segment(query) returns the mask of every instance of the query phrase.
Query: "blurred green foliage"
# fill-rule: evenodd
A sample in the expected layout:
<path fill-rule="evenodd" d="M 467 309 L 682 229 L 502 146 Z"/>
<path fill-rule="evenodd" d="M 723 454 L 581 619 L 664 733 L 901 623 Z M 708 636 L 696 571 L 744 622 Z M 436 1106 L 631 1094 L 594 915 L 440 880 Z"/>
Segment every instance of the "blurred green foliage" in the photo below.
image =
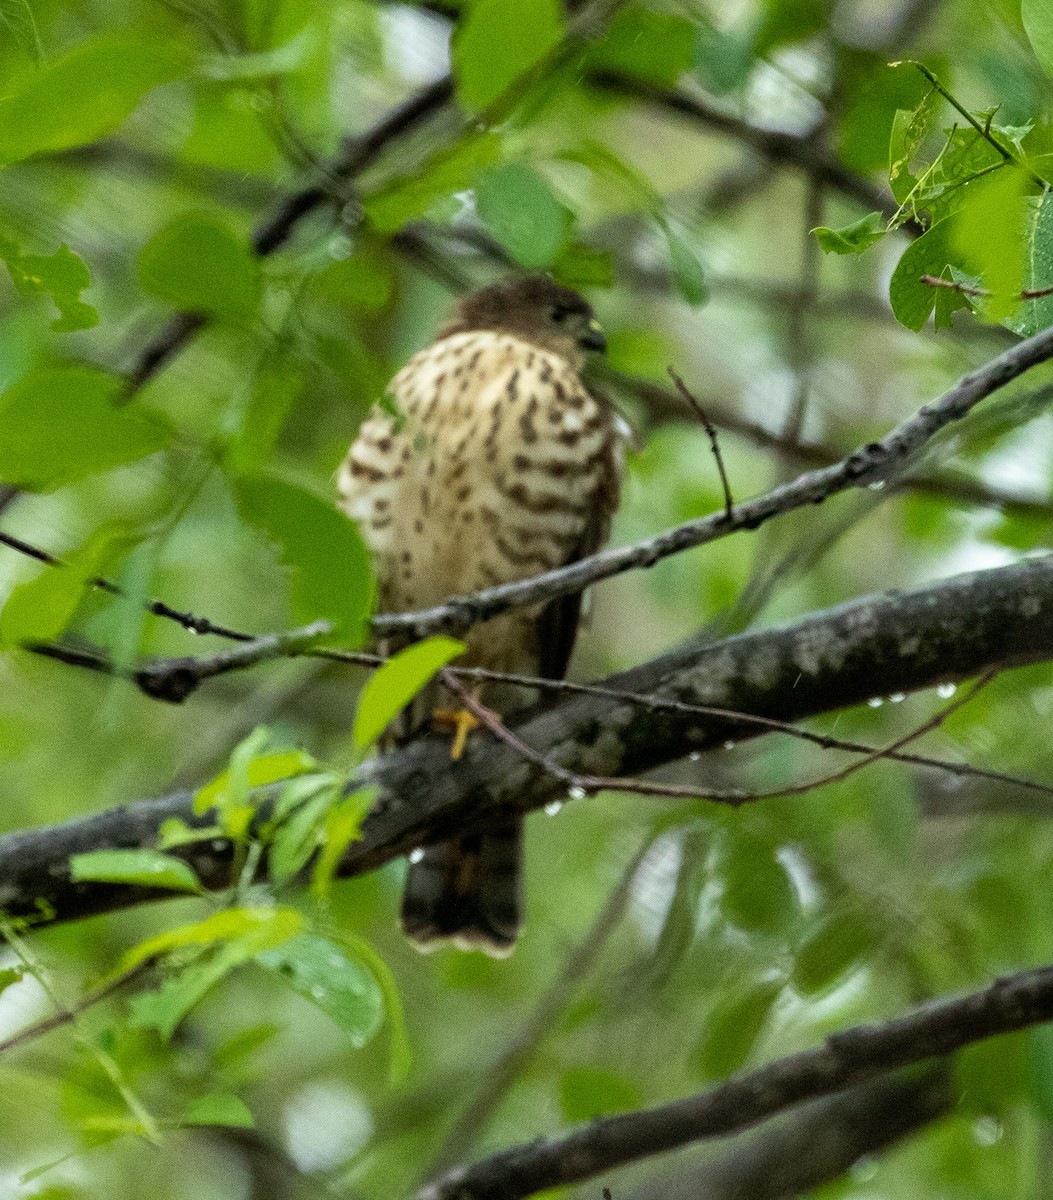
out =
<path fill-rule="evenodd" d="M 1053 322 L 1053 297 L 1016 300 L 1018 291 L 1053 286 L 1049 5 L 768 0 L 623 3 L 591 25 L 550 0 L 392 5 L 368 0 L 0 1 L 0 482 L 20 487 L 0 525 L 63 559 L 49 569 L 0 547 L 0 780 L 7 829 L 35 826 L 187 787 L 219 810 L 210 830 L 169 825 L 159 846 L 78 861 L 81 877 L 194 889 L 194 844 L 224 834 L 237 842 L 237 886 L 219 900 L 190 896 L 12 939 L 0 966 L 0 1038 L 126 971 L 144 974 L 70 1025 L 0 1056 L 0 1193 L 57 1200 L 407 1194 L 552 980 L 564 972 L 638 847 L 650 842 L 622 918 L 590 972 L 538 1036 L 467 1156 L 605 1114 L 673 1098 L 816 1042 L 832 1031 L 1053 958 L 1053 833 L 1048 796 L 884 762 L 804 795 L 730 809 L 606 793 L 528 821 L 528 930 L 511 960 L 412 952 L 395 927 L 402 863 L 349 882 L 332 882 L 336 856 L 357 834 L 370 795 L 342 789 L 392 711 L 456 652 L 447 640 L 427 643 L 375 676 L 355 714 L 364 675 L 341 664 L 282 659 L 209 681 L 182 707 L 155 703 L 128 684 L 27 654 L 19 644 L 63 634 L 99 645 L 121 663 L 222 647 L 141 612 L 149 597 L 255 634 L 326 618 L 340 646 L 361 645 L 374 591 L 361 539 L 331 505 L 333 474 L 360 421 L 404 359 L 430 341 L 458 286 L 490 281 L 515 262 L 587 288 L 609 336 L 608 370 L 599 379 L 639 429 L 614 538 L 625 542 L 724 506 L 708 439 L 691 412 L 642 402 L 632 382 L 665 385 L 672 364 L 716 421 L 735 497 L 761 492 L 802 466 L 747 437 L 751 425 L 839 455 L 876 436 L 1012 341 Z M 1046 368 L 989 405 L 917 464 L 1030 502 L 987 506 L 945 490 L 884 489 L 834 502 L 600 586 L 574 672 L 598 677 L 695 638 L 788 619 L 860 594 L 996 564 L 1050 543 L 1053 449 Z M 1053 1046 L 1045 1026 L 959 1055 L 954 1114 L 821 1191 L 829 1196 L 1041 1195 L 1053 1136 Z M 1049 667 L 1008 671 L 923 740 L 924 751 L 1048 781 Z M 841 767 L 843 755 L 775 735 L 675 766 L 676 778 L 705 787 L 776 788 Z M 390 143 L 354 180 L 332 174 L 342 147 L 453 65 L 454 100 Z M 825 716 L 816 729 L 881 745 L 903 735 L 950 698 L 925 693 Z M 327 193 L 268 257 L 253 253 L 253 231 L 304 187 Z M 129 381 L 175 307 L 203 325 L 140 389 Z M 857 179 L 813 189 L 799 166 L 821 155 Z M 251 788 L 268 781 L 278 797 L 255 839 Z M 617 1199 L 668 1165 L 654 1160 L 619 1176 Z M 770 133 L 798 135 L 800 152 L 764 157 Z M 858 191 L 888 186 L 888 212 L 860 203 Z M 88 586 L 100 571 L 122 585 L 125 599 Z M 290 882 L 321 851 L 307 895 Z M 992 296 L 924 285 L 925 272 Z M 662 106 L 656 87 L 702 105 Z"/>

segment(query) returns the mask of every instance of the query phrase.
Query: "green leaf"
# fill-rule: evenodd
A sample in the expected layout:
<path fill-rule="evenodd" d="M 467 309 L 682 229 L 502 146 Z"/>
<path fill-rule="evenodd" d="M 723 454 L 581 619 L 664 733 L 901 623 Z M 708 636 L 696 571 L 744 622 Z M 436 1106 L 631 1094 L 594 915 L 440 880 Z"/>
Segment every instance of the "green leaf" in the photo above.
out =
<path fill-rule="evenodd" d="M 1022 283 L 1022 290 L 1037 290 L 1053 286 L 1053 199 L 1048 191 L 1027 199 L 1027 217 L 1024 233 L 1025 249 L 1025 267 Z M 1023 301 L 1007 323 L 1013 331 L 1023 337 L 1029 337 L 1053 324 L 1053 294 Z"/>
<path fill-rule="evenodd" d="M 827 227 L 817 227 L 811 230 L 824 253 L 847 254 L 861 254 L 885 236 L 884 221 L 881 212 L 873 212 L 859 220 L 838 230 Z"/>
<path fill-rule="evenodd" d="M 73 855 L 69 861 L 70 878 L 73 882 L 94 881 L 110 882 L 197 893 L 203 889 L 192 867 L 183 860 L 156 850 L 113 849 L 96 851 Z"/>
<path fill-rule="evenodd" d="M 291 909 L 258 906 L 225 909 L 201 921 L 177 927 L 142 942 L 128 950 L 122 957 L 118 971 L 127 972 L 148 959 L 186 949 L 196 949 L 255 936 L 281 938 L 294 936 L 299 932 L 303 922 L 302 916 Z M 267 945 L 261 945 L 257 949 L 266 949 Z"/>
<path fill-rule="evenodd" d="M 983 178 L 972 181 L 964 190 L 962 203 L 955 215 L 952 233 L 952 247 L 960 264 L 979 278 L 992 295 L 983 301 L 983 313 L 992 320 L 999 320 L 1014 312 L 1018 305 L 1025 262 L 1025 224 L 1028 214 L 1024 199 L 1031 180 L 1026 172 L 1013 166 L 1008 166 Z"/>
<path fill-rule="evenodd" d="M 560 1080 L 560 1102 L 563 1119 L 569 1123 L 586 1122 L 609 1113 L 630 1110 L 641 1107 L 640 1091 L 634 1083 L 610 1071 L 585 1067 L 572 1067 L 564 1071 Z"/>
<path fill-rule="evenodd" d="M 256 959 L 265 967 L 282 975 L 296 991 L 325 1011 L 346 1034 L 357 1049 L 363 1046 L 377 1033 L 384 1016 L 383 996 L 372 974 L 362 962 L 350 956 L 342 946 L 320 936 L 305 933 L 289 941 L 279 948 L 261 953 Z"/>
<path fill-rule="evenodd" d="M 324 618 L 333 624 L 333 633 L 326 639 L 357 646 L 364 639 L 373 598 L 373 582 L 368 553 L 355 525 L 330 504 L 304 489 L 269 476 L 239 478 L 232 485 L 242 517 L 263 532 L 279 549 L 282 561 L 291 571 L 291 602 L 294 618 L 302 624 Z"/>
<path fill-rule="evenodd" d="M 254 1119 L 246 1104 L 237 1096 L 231 1093 L 212 1093 L 196 1099 L 189 1104 L 180 1122 L 183 1125 L 223 1126 L 235 1128 L 254 1128 Z"/>
<path fill-rule="evenodd" d="M 43 49 L 36 23 L 28 0 L 0 0 L 0 24 L 9 32 L 13 39 L 38 66 L 43 61 Z"/>
<path fill-rule="evenodd" d="M 890 283 L 890 300 L 895 315 L 902 324 L 913 330 L 919 330 L 924 326 L 936 303 L 938 289 L 921 281 L 921 276 L 927 274 L 941 278 L 949 264 L 951 223 L 947 218 L 934 225 L 907 248 L 896 267 Z"/>
<path fill-rule="evenodd" d="M 13 163 L 40 152 L 52 152 L 92 142 L 116 129 L 133 111 L 147 92 L 182 75 L 187 66 L 187 56 L 180 46 L 157 39 L 146 41 L 131 37 L 105 35 L 80 45 L 53 63 L 26 77 L 21 87 L 0 102 L 0 163 Z"/>
<path fill-rule="evenodd" d="M 709 1016 L 704 1034 L 694 1056 L 701 1073 L 710 1079 L 725 1079 L 741 1068 L 757 1044 L 773 1007 L 783 990 L 783 982 L 778 979 L 757 981 L 743 989 L 737 989 L 722 997 Z"/>
<path fill-rule="evenodd" d="M 454 33 L 452 55 L 458 100 L 469 112 L 484 109 L 505 93 L 508 88 L 545 57 L 560 41 L 563 35 L 563 15 L 560 0 L 531 0 L 530 4 L 517 0 L 472 0 Z"/>
<path fill-rule="evenodd" d="M 229 468 L 235 474 L 256 474 L 266 465 L 290 410 L 302 389 L 303 379 L 300 371 L 284 364 L 268 364 L 257 373 L 251 395 L 238 424 L 238 428 L 227 449 L 226 461 Z"/>
<path fill-rule="evenodd" d="M 889 184 L 897 203 L 904 204 L 911 192 L 918 185 L 918 180 L 911 170 L 911 166 L 926 136 L 941 98 L 935 88 L 930 88 L 914 110 L 898 109 L 894 116 L 889 148 Z"/>
<path fill-rule="evenodd" d="M 255 315 L 260 295 L 261 281 L 259 264 L 249 247 L 223 220 L 207 214 L 193 213 L 176 217 L 155 234 L 141 250 L 138 261 L 139 278 L 143 287 L 154 296 L 183 310 L 241 322 Z"/>
<path fill-rule="evenodd" d="M 374 228 L 383 233 L 395 232 L 407 223 L 424 215 L 437 199 L 473 188 L 479 172 L 495 163 L 500 155 L 500 138 L 492 133 L 470 135 L 453 146 L 434 155 L 416 172 L 396 178 L 363 201 L 363 210 Z"/>
<path fill-rule="evenodd" d="M 21 967 L 2 967 L 0 970 L 0 996 L 9 987 L 22 981 L 25 976 L 25 970 Z"/>
<path fill-rule="evenodd" d="M 727 919 L 743 930 L 780 933 L 796 918 L 798 907 L 796 894 L 785 871 L 768 842 L 744 831 L 736 831 L 727 835 L 723 845 L 719 870 L 723 880 L 722 908 Z"/>
<path fill-rule="evenodd" d="M 367 682 L 360 696 L 353 726 L 353 739 L 356 746 L 363 749 L 377 739 L 389 723 L 434 676 L 465 649 L 463 642 L 443 636 L 436 636 L 415 644 L 397 653 L 375 672 Z"/>
<path fill-rule="evenodd" d="M 841 910 L 823 919 L 809 932 L 797 950 L 791 976 L 792 985 L 801 995 L 811 995 L 825 990 L 833 985 L 876 945 L 880 933 L 870 914 L 845 910 Z"/>
<path fill-rule="evenodd" d="M 274 809 L 284 810 L 271 837 L 267 860 L 269 876 L 274 883 L 281 884 L 295 877 L 304 868 L 323 840 L 326 814 L 337 800 L 343 788 L 343 780 L 329 774 L 292 780 L 284 789 Z"/>
<path fill-rule="evenodd" d="M 275 949 L 301 932 L 303 917 L 293 909 L 260 909 L 230 910 L 243 914 L 242 931 L 227 939 L 212 939 L 217 944 L 187 966 L 176 971 L 155 991 L 138 995 L 131 1000 L 132 1024 L 139 1028 L 155 1029 L 163 1039 L 169 1038 L 185 1015 L 230 971 L 267 950 Z M 185 935 L 196 928 L 198 937 L 203 936 L 207 921 L 183 931 Z M 145 943 L 135 951 L 141 954 L 150 943 Z M 155 945 L 162 942 L 166 935 L 151 940 Z"/>
<path fill-rule="evenodd" d="M 1047 0 L 1021 0 L 1021 19 L 1026 33 L 1041 66 L 1048 75 L 1053 76 L 1053 10 Z"/>
<path fill-rule="evenodd" d="M 224 820 L 230 812 L 249 803 L 251 790 L 317 770 L 318 764 L 314 758 L 302 750 L 283 751 L 264 754 L 258 753 L 270 738 L 269 732 L 262 728 L 255 731 L 242 741 L 232 754 L 229 769 L 195 793 L 194 810 L 199 816 L 215 807 L 220 817 L 220 823 L 225 829 Z"/>
<path fill-rule="evenodd" d="M 490 233 L 511 256 L 526 267 L 539 268 L 549 266 L 563 247 L 572 222 L 571 214 L 554 195 L 545 180 L 535 171 L 521 163 L 511 163 L 481 173 L 476 184 L 476 205 L 480 218 Z"/>
<path fill-rule="evenodd" d="M 702 305 L 708 298 L 708 290 L 702 265 L 692 249 L 685 240 L 666 223 L 661 223 L 667 242 L 671 269 L 680 291 L 685 300 L 693 306 Z"/>
<path fill-rule="evenodd" d="M 685 17 L 632 4 L 616 12 L 605 33 L 590 50 L 587 60 L 591 68 L 627 75 L 658 86 L 668 86 L 676 83 L 695 64 L 697 36 L 694 23 Z"/>
<path fill-rule="evenodd" d="M 68 332 L 90 328 L 98 324 L 98 313 L 93 307 L 80 300 L 80 293 L 91 286 L 90 274 L 83 261 L 64 244 L 51 256 L 22 254 L 13 242 L 0 235 L 0 260 L 4 260 L 17 291 L 24 296 L 43 294 L 50 295 L 60 314 L 52 323 L 52 329 L 58 332 Z"/>
<path fill-rule="evenodd" d="M 579 243 L 571 243 L 559 254 L 552 265 L 552 272 L 558 281 L 574 288 L 610 288 L 613 284 L 613 256 L 610 251 L 597 250 Z"/>
<path fill-rule="evenodd" d="M 55 640 L 63 633 L 75 614 L 86 592 L 103 569 L 118 541 L 126 541 L 111 529 L 104 528 L 93 535 L 86 544 L 74 551 L 59 565 L 47 566 L 34 578 L 15 587 L 0 612 L 0 646 L 15 646 Z"/>
<path fill-rule="evenodd" d="M 347 847 L 361 836 L 361 824 L 375 797 L 375 790 L 371 788 L 356 790 L 344 799 L 331 805 L 326 813 L 321 833 L 321 849 L 312 874 L 311 889 L 313 894 L 320 897 L 328 892 Z"/>
<path fill-rule="evenodd" d="M 0 396 L 0 427 L 5 432 L 0 442 L 0 480 L 30 491 L 48 491 L 146 456 L 166 447 L 172 441 L 172 428 L 159 417 L 128 405 L 117 409 L 114 403 L 123 390 L 121 380 L 86 366 L 45 369 L 25 377 Z"/>

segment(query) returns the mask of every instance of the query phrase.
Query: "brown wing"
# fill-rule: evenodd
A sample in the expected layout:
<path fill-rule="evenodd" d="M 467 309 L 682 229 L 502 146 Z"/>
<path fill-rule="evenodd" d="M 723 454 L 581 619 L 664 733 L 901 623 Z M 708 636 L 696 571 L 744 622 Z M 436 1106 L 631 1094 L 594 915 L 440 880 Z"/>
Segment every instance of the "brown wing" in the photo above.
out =
<path fill-rule="evenodd" d="M 602 475 L 594 506 L 582 537 L 564 563 L 568 565 L 597 552 L 607 541 L 613 516 L 618 507 L 624 462 L 624 438 L 619 422 L 606 398 L 599 396 L 608 417 L 608 431 Z M 543 678 L 562 679 L 566 673 L 579 629 L 584 592 L 553 599 L 543 611 L 538 622 L 539 655 L 538 674 Z"/>

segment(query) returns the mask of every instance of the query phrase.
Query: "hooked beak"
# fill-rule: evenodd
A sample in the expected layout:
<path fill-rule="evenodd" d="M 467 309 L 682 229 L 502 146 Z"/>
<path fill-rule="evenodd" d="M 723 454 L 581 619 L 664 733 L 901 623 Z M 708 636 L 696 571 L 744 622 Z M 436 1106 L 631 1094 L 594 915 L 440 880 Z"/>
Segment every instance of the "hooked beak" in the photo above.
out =
<path fill-rule="evenodd" d="M 606 351 L 607 343 L 602 329 L 598 321 L 594 318 L 588 322 L 587 331 L 581 339 L 580 344 L 583 348 L 602 352 Z"/>

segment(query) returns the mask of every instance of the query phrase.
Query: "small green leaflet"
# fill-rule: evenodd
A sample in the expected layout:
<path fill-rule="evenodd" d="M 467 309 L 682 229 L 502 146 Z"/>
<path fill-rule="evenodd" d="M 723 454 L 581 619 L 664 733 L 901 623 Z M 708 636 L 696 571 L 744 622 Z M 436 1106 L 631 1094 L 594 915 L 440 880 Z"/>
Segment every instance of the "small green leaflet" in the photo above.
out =
<path fill-rule="evenodd" d="M 926 274 L 941 278 L 949 264 L 950 219 L 946 218 L 934 225 L 907 248 L 894 271 L 890 284 L 890 301 L 897 319 L 908 328 L 919 330 L 923 327 L 936 304 L 938 289 L 921 282 L 921 276 Z"/>
<path fill-rule="evenodd" d="M 702 305 L 708 298 L 708 289 L 702 265 L 687 241 L 666 222 L 660 219 L 659 224 L 666 238 L 671 269 L 683 298 L 692 306 Z"/>
<path fill-rule="evenodd" d="M 61 564 L 45 567 L 36 577 L 15 587 L 0 611 L 0 645 L 13 646 L 54 640 L 64 632 L 93 581 L 103 570 L 117 543 L 127 540 L 108 527 L 98 531 L 82 546 L 68 555 Z"/>
<path fill-rule="evenodd" d="M 372 226 L 382 233 L 394 232 L 410 221 L 423 216 L 437 200 L 472 188 L 480 171 L 494 164 L 500 156 L 500 139 L 495 133 L 470 134 L 449 148 L 434 154 L 414 173 L 394 179 L 364 200 L 363 209 Z"/>
<path fill-rule="evenodd" d="M 1020 13 L 1023 26 L 1037 58 L 1044 71 L 1053 77 L 1053 9 L 1048 0 L 1022 0 Z"/>
<path fill-rule="evenodd" d="M 725 1079 L 743 1066 L 759 1040 L 773 1008 L 784 991 L 784 982 L 778 978 L 757 980 L 742 989 L 736 988 L 723 995 L 709 1015 L 705 1031 L 692 1056 L 699 1070 L 710 1079 Z"/>
<path fill-rule="evenodd" d="M 122 380 L 87 366 L 43 369 L 22 379 L 0 397 L 0 427 L 5 431 L 0 443 L 0 476 L 5 482 L 32 491 L 48 491 L 141 458 L 165 448 L 173 438 L 172 428 L 161 417 L 130 405 L 114 407 L 123 390 Z"/>
<path fill-rule="evenodd" d="M 616 12 L 607 30 L 588 52 L 588 65 L 592 68 L 630 76 L 658 86 L 671 86 L 695 65 L 697 36 L 695 22 L 677 14 L 657 11 L 637 5 L 629 5 Z"/>
<path fill-rule="evenodd" d="M 548 267 L 563 248 L 573 220 L 572 215 L 555 196 L 547 183 L 536 171 L 521 163 L 510 163 L 481 173 L 475 187 L 477 211 L 486 228 L 508 253 L 524 266 L 534 268 Z"/>
<path fill-rule="evenodd" d="M 80 300 L 80 293 L 91 286 L 90 274 L 82 259 L 64 244 L 50 256 L 21 253 L 15 243 L 0 235 L 0 258 L 6 265 L 16 289 L 22 296 L 45 294 L 50 296 L 60 315 L 52 323 L 52 329 L 58 332 L 68 332 L 91 328 L 98 324 L 98 314 L 95 308 Z"/>
<path fill-rule="evenodd" d="M 485 109 L 500 97 L 517 81 L 549 54 L 563 37 L 563 15 L 560 0 L 471 0 L 453 35 L 452 56 L 458 99 L 466 110 L 473 112 Z"/>
<path fill-rule="evenodd" d="M 146 940 L 128 950 L 122 957 L 118 972 L 127 972 L 146 960 L 177 951 L 202 948 L 259 934 L 265 938 L 272 929 L 291 937 L 299 932 L 303 922 L 302 916 L 291 909 L 257 906 L 225 909 L 201 921 L 178 927 Z"/>
<path fill-rule="evenodd" d="M 237 1096 L 231 1093 L 212 1093 L 196 1099 L 188 1106 L 180 1122 L 181 1125 L 221 1126 L 235 1128 L 254 1128 L 254 1121 L 252 1115 L 246 1104 Z"/>
<path fill-rule="evenodd" d="M 321 849 L 312 874 L 311 889 L 315 896 L 322 897 L 328 892 L 347 847 L 361 836 L 361 824 L 375 797 L 375 790 L 371 788 L 358 789 L 344 799 L 332 804 L 326 813 L 321 833 Z"/>
<path fill-rule="evenodd" d="M 365 685 L 360 696 L 353 727 L 353 739 L 357 748 L 364 748 L 376 740 L 388 724 L 433 677 L 440 670 L 465 650 L 464 643 L 448 637 L 437 636 L 415 644 L 397 653 L 375 672 Z"/>
<path fill-rule="evenodd" d="M 847 254 L 860 254 L 885 236 L 884 221 L 881 213 L 873 212 L 853 223 L 838 230 L 827 227 L 817 227 L 811 230 L 824 253 Z"/>
<path fill-rule="evenodd" d="M 355 646 L 364 640 L 373 597 L 373 582 L 368 553 L 356 527 L 332 505 L 304 489 L 270 476 L 259 475 L 237 479 L 232 484 L 239 510 L 245 520 L 259 529 L 279 548 L 281 560 L 291 571 L 291 603 L 294 619 L 304 624 L 321 618 L 332 622 L 334 632 L 325 640 Z"/>
<path fill-rule="evenodd" d="M 378 1031 L 384 1016 L 383 996 L 371 972 L 358 960 L 351 957 L 342 946 L 318 935 L 303 933 L 278 948 L 258 954 L 257 961 L 263 966 L 282 975 L 296 991 L 326 1012 L 348 1036 L 355 1048 L 363 1047 Z"/>
<path fill-rule="evenodd" d="M 993 293 L 983 303 L 982 312 L 989 320 L 1001 320 L 1016 311 L 1025 265 L 1025 222 L 1028 214 L 1025 199 L 1030 182 L 1027 173 L 1011 165 L 969 184 L 954 220 L 951 243 L 958 264 L 981 279 L 984 287 Z"/>
<path fill-rule="evenodd" d="M 196 874 L 187 862 L 156 850 L 114 849 L 90 852 L 74 855 L 69 860 L 70 879 L 74 882 L 92 881 L 120 883 L 194 893 L 199 893 L 202 889 Z"/>
<path fill-rule="evenodd" d="M 171 221 L 155 234 L 140 252 L 138 263 L 139 277 L 143 287 L 154 296 L 185 311 L 243 322 L 255 314 L 261 290 L 260 266 L 249 247 L 224 221 L 207 214 L 186 214 Z"/>
<path fill-rule="evenodd" d="M 131 1002 L 132 1022 L 136 1027 L 156 1029 L 162 1038 L 168 1039 L 185 1015 L 232 969 L 254 958 L 261 952 L 276 948 L 301 932 L 303 917 L 290 908 L 230 910 L 182 931 L 184 945 L 199 944 L 199 939 L 214 943 L 189 964 L 173 972 L 158 990 L 137 995 Z M 242 913 L 241 932 L 233 932 L 238 923 L 232 921 L 225 931 L 228 937 L 207 939 L 206 927 L 219 917 L 232 915 Z M 169 940 L 169 949 L 179 947 L 178 930 L 142 944 L 131 954 L 150 957 L 161 950 L 146 951 Z M 219 932 L 218 923 L 212 932 Z"/>
<path fill-rule="evenodd" d="M 25 974 L 24 969 L 20 967 L 2 967 L 0 970 L 0 995 L 9 987 L 22 981 Z"/>
<path fill-rule="evenodd" d="M 1025 268 L 1022 285 L 1024 290 L 1040 290 L 1053 285 L 1053 197 L 1047 192 L 1027 199 L 1027 220 L 1024 236 L 1026 251 Z M 1014 315 L 1006 322 L 1013 331 L 1023 337 L 1029 337 L 1053 324 L 1053 294 L 1023 301 Z"/>
<path fill-rule="evenodd" d="M 270 753 L 260 753 L 270 740 L 269 730 L 260 727 L 240 743 L 231 756 L 229 768 L 195 794 L 194 811 L 198 816 L 216 808 L 219 825 L 226 831 L 233 813 L 251 805 L 250 790 L 317 770 L 318 764 L 308 753 L 297 749 Z"/>
<path fill-rule="evenodd" d="M 41 152 L 52 152 L 93 142 L 117 128 L 131 114 L 145 94 L 157 86 L 178 78 L 185 71 L 189 58 L 181 46 L 160 40 L 146 41 L 123 35 L 104 35 L 81 44 L 56 61 L 27 76 L 19 89 L 0 101 L 0 164 L 16 162 Z"/>
<path fill-rule="evenodd" d="M 317 850 L 323 839 L 328 811 L 337 803 L 344 786 L 344 779 L 336 774 L 324 772 L 294 779 L 287 783 L 275 805 L 273 821 L 268 824 L 266 840 L 269 844 L 267 859 L 268 875 L 273 883 L 282 884 L 297 876 Z"/>

